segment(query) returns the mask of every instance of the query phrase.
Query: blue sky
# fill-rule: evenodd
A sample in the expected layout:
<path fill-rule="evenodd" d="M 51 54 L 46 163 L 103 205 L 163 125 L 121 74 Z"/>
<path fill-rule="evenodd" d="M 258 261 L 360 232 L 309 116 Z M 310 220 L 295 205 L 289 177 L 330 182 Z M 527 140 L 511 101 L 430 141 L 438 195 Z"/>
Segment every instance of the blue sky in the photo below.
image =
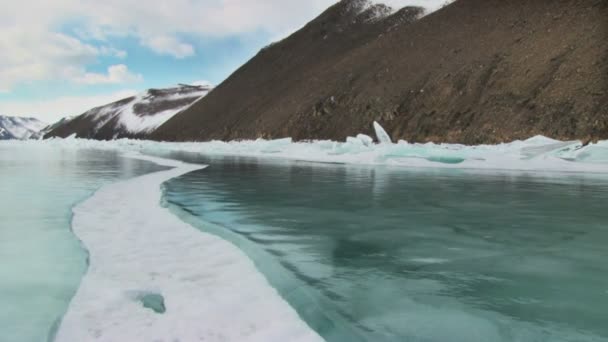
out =
<path fill-rule="evenodd" d="M 319 14 L 337 0 L 285 0 L 103 0 L 21 0 L 17 2 L 4 1 L 0 3 L 0 109 L 2 115 L 34 116 L 46 122 L 53 122 L 67 115 L 77 115 L 90 108 L 123 98 L 152 87 L 166 87 L 179 83 L 208 82 L 217 85 L 264 46 L 286 36 Z M 411 4 L 436 7 L 441 0 L 388 0 L 389 4 L 395 7 Z"/>

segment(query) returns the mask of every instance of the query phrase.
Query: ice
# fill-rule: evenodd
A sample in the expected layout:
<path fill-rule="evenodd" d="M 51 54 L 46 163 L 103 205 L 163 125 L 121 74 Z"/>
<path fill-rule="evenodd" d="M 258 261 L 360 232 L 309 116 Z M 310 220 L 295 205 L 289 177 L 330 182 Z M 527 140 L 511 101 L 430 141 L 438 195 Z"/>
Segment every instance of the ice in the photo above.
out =
<path fill-rule="evenodd" d="M 360 140 L 363 145 L 368 147 L 373 145 L 373 138 L 364 134 L 358 134 L 356 138 Z"/>
<path fill-rule="evenodd" d="M 390 144 L 393 142 L 388 134 L 380 124 L 374 121 L 373 125 L 378 141 L 382 144 Z"/>
<path fill-rule="evenodd" d="M 297 314 L 256 269 L 253 263 L 237 247 L 215 236 L 201 232 L 181 221 L 160 204 L 162 183 L 170 179 L 205 167 L 138 155 L 132 156 L 174 168 L 106 186 L 97 191 L 94 196 L 74 208 L 73 231 L 80 238 L 90 255 L 89 268 L 57 332 L 56 341 L 212 341 L 321 341 L 320 337 L 301 320 Z M 104 146 L 93 142 L 70 140 L 80 146 Z M 125 141 L 112 144 L 128 149 L 136 145 Z"/>
<path fill-rule="evenodd" d="M 74 210 L 74 231 L 90 252 L 91 263 L 83 283 L 58 331 L 58 341 L 78 341 L 191 340 L 201 337 L 210 340 L 270 340 L 319 339 L 269 285 L 252 263 L 235 247 L 221 239 L 199 232 L 181 221 L 159 206 L 160 183 L 201 167 L 151 158 L 146 158 L 175 168 L 104 187 Z M 305 160 L 317 162 L 383 165 L 392 168 L 445 168 L 475 170 L 506 170 L 538 173 L 542 172 L 559 173 L 559 177 L 569 177 L 565 172 L 608 173 L 608 140 L 583 146 L 579 141 L 562 142 L 540 136 L 504 144 L 471 146 L 452 144 L 389 142 L 374 144 L 369 136 L 359 135 L 344 142 L 330 141 L 295 142 L 291 139 L 220 142 L 167 143 L 137 140 L 96 141 L 73 138 L 38 141 L 0 141 L 0 147 L 44 146 L 49 149 L 73 150 L 85 149 L 104 150 L 161 155 L 167 152 L 185 152 L 208 155 L 228 155 Z M 411 262 L 433 265 L 442 264 L 440 259 L 419 253 Z M 191 321 L 204 322 L 193 325 Z"/>
<path fill-rule="evenodd" d="M 457 144 L 411 143 L 401 140 L 396 143 L 392 143 L 389 136 L 379 124 L 375 123 L 374 127 L 380 143 L 374 144 L 370 137 L 362 134 L 347 138 L 345 142 L 322 140 L 317 141 L 295 142 L 290 138 L 271 140 L 260 139 L 224 142 L 220 141 L 177 143 L 122 139 L 111 141 L 97 141 L 72 138 L 66 139 L 52 139 L 41 142 L 30 141 L 21 143 L 55 145 L 65 148 L 82 148 L 107 149 L 138 152 L 142 151 L 155 154 L 167 152 L 185 152 L 209 155 L 224 155 L 283 158 L 319 162 L 377 165 L 389 165 L 393 167 L 428 168 L 451 168 L 473 170 L 501 170 L 547 172 L 567 172 L 608 173 L 608 141 L 602 141 L 585 146 L 579 141 L 568 141 L 564 142 L 540 136 L 501 144 L 469 146 Z M 7 145 L 12 142 L 2 142 Z"/>
<path fill-rule="evenodd" d="M 55 323 L 63 316 L 86 271 L 86 253 L 70 229 L 71 207 L 89 197 L 101 186 L 147 173 L 166 169 L 154 164 L 129 158 L 119 158 L 119 151 L 82 150 L 73 148 L 59 148 L 51 144 L 38 142 L 30 143 L 16 141 L 9 144 L 0 144 L 0 261 L 0 302 L 2 306 L 0 313 L 0 342 L 30 342 L 51 341 L 46 336 L 53 335 Z"/>

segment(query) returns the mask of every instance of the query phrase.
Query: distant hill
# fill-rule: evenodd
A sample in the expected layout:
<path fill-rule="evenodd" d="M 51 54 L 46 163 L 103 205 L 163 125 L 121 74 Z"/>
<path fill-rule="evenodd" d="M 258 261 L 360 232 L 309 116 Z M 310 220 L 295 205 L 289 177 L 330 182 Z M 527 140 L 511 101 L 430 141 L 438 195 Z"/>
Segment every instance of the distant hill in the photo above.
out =
<path fill-rule="evenodd" d="M 47 124 L 35 118 L 18 117 L 4 116 L 0 115 L 0 140 L 16 139 L 23 140 L 33 138 L 40 130 L 44 128 Z"/>
<path fill-rule="evenodd" d="M 291 36 L 264 49 L 204 98 L 171 118 L 147 137 L 159 140 L 194 140 L 293 137 L 297 139 L 331 138 L 338 139 L 361 132 L 370 133 L 373 120 L 380 122 L 394 138 L 412 141 L 435 141 L 477 144 L 501 142 L 540 134 L 561 139 L 608 139 L 608 0 L 459 0 L 427 16 L 422 16 L 422 9 L 408 7 L 395 12 L 382 5 L 374 5 L 366 0 L 342 0 Z"/>
<path fill-rule="evenodd" d="M 62 121 L 49 128 L 43 138 L 74 136 L 84 138 L 106 140 L 120 138 L 144 138 L 173 116 L 181 111 L 186 109 L 210 91 L 210 86 L 193 86 L 181 84 L 177 87 L 162 89 L 150 89 L 136 96 L 123 99 L 113 103 L 94 108 L 74 118 Z"/>

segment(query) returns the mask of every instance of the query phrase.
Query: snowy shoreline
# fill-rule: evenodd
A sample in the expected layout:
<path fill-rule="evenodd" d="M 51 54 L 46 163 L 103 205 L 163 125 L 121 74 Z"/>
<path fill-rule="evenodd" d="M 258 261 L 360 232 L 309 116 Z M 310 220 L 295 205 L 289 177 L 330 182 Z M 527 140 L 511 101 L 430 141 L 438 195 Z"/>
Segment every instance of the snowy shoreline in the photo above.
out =
<path fill-rule="evenodd" d="M 104 141 L 81 139 L 71 137 L 64 139 L 56 138 L 40 141 L 0 141 L 0 144 L 5 144 L 19 146 L 23 144 L 35 144 L 48 147 L 114 150 L 147 154 L 182 152 L 192 153 L 209 156 L 237 156 L 305 161 L 311 162 L 368 165 L 382 165 L 412 168 L 449 169 L 469 170 L 565 173 L 589 173 L 608 174 L 608 140 L 586 145 L 579 141 L 560 141 L 541 136 L 494 145 L 480 145 L 472 146 L 456 144 L 412 143 L 401 140 L 395 143 L 379 124 L 374 122 L 374 129 L 379 143 L 375 143 L 372 137 L 362 134 L 347 138 L 345 142 L 325 140 L 295 142 L 290 138 L 271 140 L 259 139 L 255 140 L 194 142 L 161 142 L 145 140 L 123 139 Z"/>
<path fill-rule="evenodd" d="M 161 205 L 161 184 L 169 179 L 206 167 L 170 160 L 132 154 L 126 156 L 150 161 L 173 169 L 149 174 L 103 187 L 90 198 L 74 208 L 73 231 L 84 244 L 90 255 L 89 268 L 56 334 L 56 341 L 188 341 L 192 340 L 221 341 L 227 340 L 250 341 L 290 340 L 295 341 L 318 341 L 322 340 L 280 296 L 243 252 L 225 240 L 202 232 L 181 221 Z M 145 302 L 146 297 L 156 299 L 156 307 Z"/>

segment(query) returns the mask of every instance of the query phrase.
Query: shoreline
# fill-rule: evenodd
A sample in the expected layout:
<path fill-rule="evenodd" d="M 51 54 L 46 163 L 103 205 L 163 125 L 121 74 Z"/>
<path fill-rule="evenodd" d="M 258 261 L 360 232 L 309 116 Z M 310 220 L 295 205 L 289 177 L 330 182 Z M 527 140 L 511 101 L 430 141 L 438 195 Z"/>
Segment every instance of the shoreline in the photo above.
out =
<path fill-rule="evenodd" d="M 539 136 L 523 141 L 515 141 L 507 144 L 469 146 L 453 144 L 413 144 L 405 142 L 372 144 L 369 136 L 350 137 L 346 142 L 328 141 L 294 142 L 289 138 L 274 140 L 236 141 L 226 142 L 220 141 L 179 143 L 124 139 L 108 141 L 89 140 L 72 138 L 37 141 L 19 141 L 0 144 L 7 146 L 26 144 L 36 144 L 49 147 L 107 149 L 146 154 L 180 152 L 211 156 L 232 156 L 301 161 L 317 163 L 400 167 L 414 169 L 446 169 L 488 172 L 522 172 L 572 174 L 608 174 L 608 140 L 584 146 L 581 141 L 559 141 Z"/>

